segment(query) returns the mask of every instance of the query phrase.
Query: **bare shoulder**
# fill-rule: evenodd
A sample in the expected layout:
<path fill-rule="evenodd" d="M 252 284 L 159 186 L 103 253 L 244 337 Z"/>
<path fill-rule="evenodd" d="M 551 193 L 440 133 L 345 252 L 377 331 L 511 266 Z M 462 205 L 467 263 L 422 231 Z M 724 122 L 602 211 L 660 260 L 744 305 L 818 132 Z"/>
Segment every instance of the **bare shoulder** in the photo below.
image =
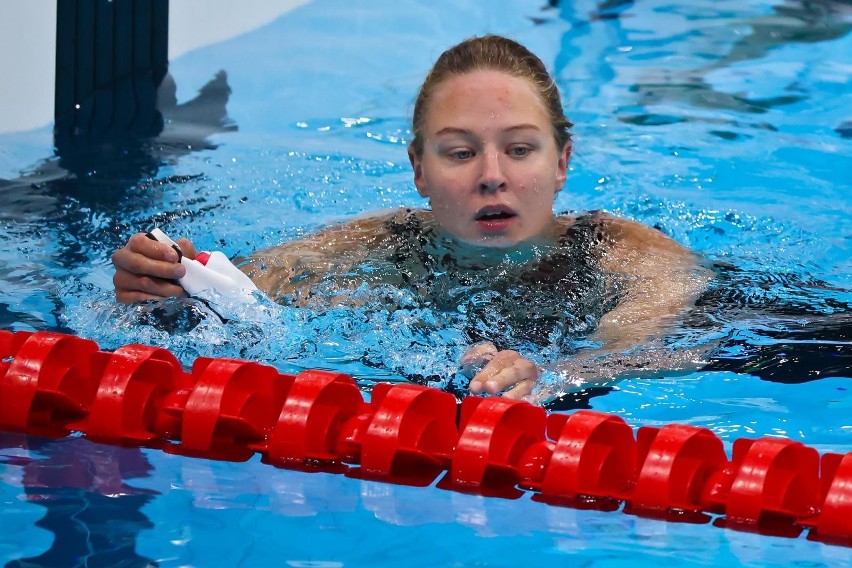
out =
<path fill-rule="evenodd" d="M 330 226 L 329 230 L 335 230 L 344 232 L 351 231 L 367 231 L 372 230 L 376 231 L 384 229 L 389 223 L 404 223 L 409 218 L 422 216 L 425 212 L 419 209 L 405 208 L 392 208 L 367 213 L 357 216 L 346 222 Z"/>
<path fill-rule="evenodd" d="M 601 211 L 592 213 L 594 219 L 600 226 L 613 249 L 629 249 L 637 251 L 647 250 L 666 251 L 690 255 L 691 251 L 658 229 L 645 224 L 623 218 Z"/>
<path fill-rule="evenodd" d="M 376 244 L 387 236 L 389 223 L 403 220 L 407 216 L 416 214 L 416 210 L 397 208 L 367 213 L 343 222 L 336 222 L 297 239 L 254 253 L 253 257 L 264 256 L 268 257 L 313 251 L 334 254 L 343 252 L 352 248 L 360 248 L 372 244 Z"/>
<path fill-rule="evenodd" d="M 241 262 L 240 268 L 249 275 L 258 287 L 276 297 L 309 284 L 327 274 L 341 273 L 356 265 L 374 251 L 386 246 L 391 234 L 389 227 L 394 222 L 403 222 L 407 216 L 418 214 L 416 210 L 404 209 L 393 209 L 373 212 L 338 223 L 332 223 L 325 227 L 280 245 L 257 251 Z"/>
<path fill-rule="evenodd" d="M 638 222 L 626 219 L 604 212 L 596 212 L 592 214 L 604 236 L 605 248 L 603 252 L 602 261 L 607 268 L 614 271 L 658 277 L 665 273 L 680 272 L 694 272 L 703 274 L 708 271 L 702 267 L 703 263 L 699 256 L 658 229 Z"/>

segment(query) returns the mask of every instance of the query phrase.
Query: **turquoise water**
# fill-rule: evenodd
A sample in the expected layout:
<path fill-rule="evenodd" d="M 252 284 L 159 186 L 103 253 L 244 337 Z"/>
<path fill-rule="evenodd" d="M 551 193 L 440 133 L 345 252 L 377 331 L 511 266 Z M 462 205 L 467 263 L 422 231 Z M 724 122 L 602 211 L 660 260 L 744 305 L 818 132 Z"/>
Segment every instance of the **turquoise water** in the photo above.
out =
<path fill-rule="evenodd" d="M 249 358 L 273 364 L 286 373 L 309 367 L 342 369 L 361 379 L 403 380 L 410 374 L 452 374 L 460 347 L 452 330 L 425 335 L 405 328 L 406 311 L 297 310 L 264 303 L 226 324 L 194 305 L 199 325 L 165 328 L 145 308 L 114 305 L 109 256 L 131 233 L 156 225 L 234 257 L 293 238 L 331 221 L 379 208 L 423 205 L 411 182 L 405 151 L 413 96 L 429 65 L 444 48 L 473 33 L 500 32 L 528 44 L 556 74 L 574 130 L 575 148 L 568 184 L 557 200 L 558 210 L 603 209 L 656 226 L 713 261 L 736 265 L 742 274 L 714 325 L 683 337 L 684 342 L 718 339 L 723 345 L 705 369 L 684 376 L 625 380 L 584 398 L 593 409 L 619 414 L 635 427 L 679 422 L 709 427 L 725 441 L 769 435 L 797 439 L 823 452 L 850 450 L 848 383 L 852 354 L 847 306 L 852 302 L 852 148 L 849 85 L 852 74 L 852 8 L 844 2 L 573 2 L 545 10 L 542 2 L 396 2 L 377 11 L 369 3 L 316 0 L 251 33 L 188 53 L 170 64 L 179 103 L 187 103 L 222 69 L 231 95 L 202 97 L 204 110 L 175 112 L 161 139 L 109 156 L 72 164 L 53 156 L 50 128 L 0 137 L 0 218 L 2 226 L 0 329 L 59 330 L 95 339 L 104 350 L 135 342 L 166 346 L 188 365 L 198 356 Z M 156 451 L 101 446 L 77 437 L 56 441 L 0 437 L 1 561 L 27 558 L 36 565 L 96 564 L 353 566 L 398 565 L 512 566 L 567 561 L 593 566 L 658 565 L 838 566 L 852 563 L 850 549 L 694 525 L 666 523 L 627 515 L 549 507 L 523 498 L 511 501 L 274 469 L 255 460 L 237 464 L 185 458 Z M 187 314 L 186 302 L 165 308 Z"/>

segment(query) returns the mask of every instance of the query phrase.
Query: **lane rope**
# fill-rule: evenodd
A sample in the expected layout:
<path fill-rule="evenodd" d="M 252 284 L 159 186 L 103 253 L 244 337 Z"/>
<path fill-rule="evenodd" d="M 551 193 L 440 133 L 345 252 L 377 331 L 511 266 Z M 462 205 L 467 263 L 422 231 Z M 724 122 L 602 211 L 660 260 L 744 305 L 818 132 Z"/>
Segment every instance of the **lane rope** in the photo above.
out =
<path fill-rule="evenodd" d="M 131 344 L 106 353 L 93 340 L 51 332 L 0 331 L 0 429 L 60 438 L 77 431 L 98 442 L 158 448 L 170 453 L 241 462 L 260 452 L 263 462 L 280 468 L 341 473 L 351 477 L 424 487 L 438 480 L 437 488 L 512 499 L 530 490 L 534 501 L 560 506 L 615 511 L 678 522 L 707 523 L 734 529 L 795 538 L 807 531 L 807 539 L 852 547 L 852 454 L 823 453 L 800 442 L 780 438 L 736 439 L 729 460 L 721 439 L 707 428 L 680 424 L 634 429 L 617 415 L 581 409 L 570 414 L 550 413 L 529 403 L 496 397 L 466 397 L 459 406 L 453 395 L 423 386 L 376 384 L 367 403 L 351 375 L 313 369 L 294 375 L 281 374 L 272 366 L 243 360 L 199 357 L 188 373 L 167 349 Z"/>

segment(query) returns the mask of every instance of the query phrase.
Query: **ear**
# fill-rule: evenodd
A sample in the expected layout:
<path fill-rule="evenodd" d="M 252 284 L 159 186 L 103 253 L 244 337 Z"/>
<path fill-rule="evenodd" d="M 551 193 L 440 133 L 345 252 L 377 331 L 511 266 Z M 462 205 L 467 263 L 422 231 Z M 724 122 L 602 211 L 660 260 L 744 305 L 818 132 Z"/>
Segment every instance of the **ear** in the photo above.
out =
<path fill-rule="evenodd" d="M 556 181 L 556 187 L 555 191 L 560 192 L 567 178 L 567 169 L 570 159 L 572 153 L 573 145 L 572 141 L 569 139 L 559 153 L 558 158 Z"/>
<path fill-rule="evenodd" d="M 413 170 L 414 178 L 414 182 L 420 196 L 425 198 L 429 196 L 423 173 L 422 160 L 417 157 L 412 147 L 408 147 L 408 156 Z"/>

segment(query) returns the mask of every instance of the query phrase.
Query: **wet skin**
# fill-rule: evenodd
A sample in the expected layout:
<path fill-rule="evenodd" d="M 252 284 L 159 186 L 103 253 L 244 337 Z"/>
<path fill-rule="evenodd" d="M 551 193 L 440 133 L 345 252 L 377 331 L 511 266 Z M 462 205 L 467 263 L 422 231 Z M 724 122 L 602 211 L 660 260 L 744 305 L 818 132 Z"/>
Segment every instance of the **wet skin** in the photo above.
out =
<path fill-rule="evenodd" d="M 506 248 L 522 243 L 553 242 L 559 229 L 552 210 L 555 196 L 565 183 L 571 146 L 557 147 L 547 110 L 533 86 L 526 80 L 493 70 L 483 70 L 448 78 L 433 91 L 424 122 L 424 143 L 422 156 L 409 151 L 416 186 L 421 196 L 428 198 L 436 220 L 441 227 L 460 241 L 478 246 Z M 482 368 L 470 381 L 470 391 L 475 394 L 485 392 L 518 398 L 528 395 L 539 378 L 538 367 L 515 351 L 498 351 L 491 343 L 471 347 L 462 359 L 462 364 Z"/>
<path fill-rule="evenodd" d="M 428 198 L 438 225 L 461 241 L 479 246 L 508 247 L 524 242 L 553 239 L 556 227 L 552 209 L 555 195 L 565 183 L 570 147 L 557 148 L 547 111 L 539 96 L 527 81 L 498 71 L 478 71 L 448 78 L 435 89 L 425 116 L 423 154 L 419 156 L 409 150 L 416 186 L 421 196 Z"/>

